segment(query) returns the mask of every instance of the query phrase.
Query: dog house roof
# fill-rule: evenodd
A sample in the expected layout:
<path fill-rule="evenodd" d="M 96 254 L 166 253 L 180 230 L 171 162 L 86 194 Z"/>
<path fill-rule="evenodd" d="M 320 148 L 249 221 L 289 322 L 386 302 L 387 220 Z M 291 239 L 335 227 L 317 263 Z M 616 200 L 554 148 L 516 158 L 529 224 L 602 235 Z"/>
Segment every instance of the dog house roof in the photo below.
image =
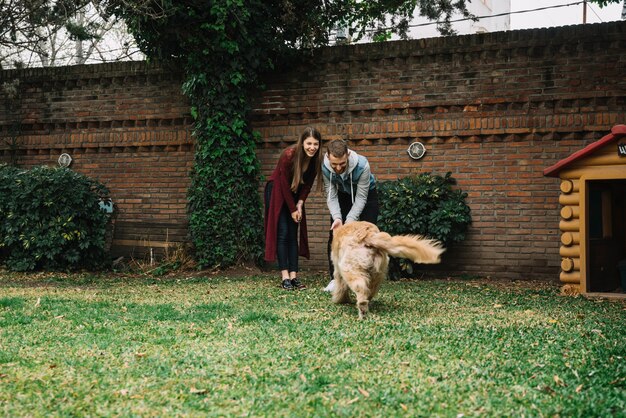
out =
<path fill-rule="evenodd" d="M 545 169 L 544 172 L 544 176 L 557 177 L 560 171 L 566 168 L 573 163 L 590 154 L 596 150 L 622 137 L 626 136 L 626 125 L 615 125 L 611 130 L 611 132 L 597 141 L 590 144 L 584 148 L 559 161 L 552 166 Z"/>

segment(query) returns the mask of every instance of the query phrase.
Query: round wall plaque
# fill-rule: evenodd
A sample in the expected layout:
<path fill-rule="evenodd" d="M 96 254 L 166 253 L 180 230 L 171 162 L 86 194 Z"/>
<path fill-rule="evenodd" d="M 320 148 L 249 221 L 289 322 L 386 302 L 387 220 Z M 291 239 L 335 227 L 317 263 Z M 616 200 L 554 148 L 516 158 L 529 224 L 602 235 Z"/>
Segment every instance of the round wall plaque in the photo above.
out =
<path fill-rule="evenodd" d="M 417 142 L 417 141 L 412 143 L 409 147 L 407 151 L 410 157 L 417 160 L 423 157 L 425 153 L 425 147 L 421 142 Z"/>
<path fill-rule="evenodd" d="M 69 167 L 72 161 L 72 159 L 70 155 L 66 153 L 62 153 L 59 157 L 58 162 L 61 167 Z"/>

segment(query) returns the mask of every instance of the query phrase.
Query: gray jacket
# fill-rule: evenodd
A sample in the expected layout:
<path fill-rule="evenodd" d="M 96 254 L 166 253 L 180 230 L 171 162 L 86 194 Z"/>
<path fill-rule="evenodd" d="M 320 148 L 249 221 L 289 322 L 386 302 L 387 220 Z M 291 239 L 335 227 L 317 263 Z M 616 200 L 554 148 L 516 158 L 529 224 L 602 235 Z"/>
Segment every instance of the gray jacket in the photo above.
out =
<path fill-rule="evenodd" d="M 333 220 L 342 219 L 338 196 L 339 192 L 351 195 L 352 206 L 346 218 L 346 223 L 358 220 L 365 206 L 368 197 L 369 191 L 375 187 L 375 178 L 371 173 L 369 163 L 365 157 L 359 155 L 353 151 L 349 151 L 347 169 L 341 174 L 336 174 L 332 168 L 327 155 L 324 155 L 322 170 L 325 192 L 327 199 L 327 204 Z"/>

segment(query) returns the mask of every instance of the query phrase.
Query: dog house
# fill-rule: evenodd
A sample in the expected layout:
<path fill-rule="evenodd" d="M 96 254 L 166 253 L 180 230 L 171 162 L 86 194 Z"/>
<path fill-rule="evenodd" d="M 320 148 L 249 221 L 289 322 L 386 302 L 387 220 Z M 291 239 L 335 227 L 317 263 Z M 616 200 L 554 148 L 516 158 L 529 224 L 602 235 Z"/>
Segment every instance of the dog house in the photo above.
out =
<path fill-rule="evenodd" d="M 626 125 L 615 125 L 609 134 L 544 170 L 544 176 L 561 178 L 559 202 L 562 206 L 560 211 L 561 265 L 560 281 L 576 292 L 591 295 L 603 295 L 621 297 L 626 297 Z"/>

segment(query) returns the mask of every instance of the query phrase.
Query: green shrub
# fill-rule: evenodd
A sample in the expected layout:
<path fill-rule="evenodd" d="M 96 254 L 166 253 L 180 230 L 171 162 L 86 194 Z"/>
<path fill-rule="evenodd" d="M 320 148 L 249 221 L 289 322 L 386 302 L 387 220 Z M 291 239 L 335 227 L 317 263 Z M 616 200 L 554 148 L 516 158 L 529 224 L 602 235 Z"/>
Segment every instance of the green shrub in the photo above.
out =
<path fill-rule="evenodd" d="M 0 234 L 2 234 L 2 226 L 7 215 L 8 209 L 12 194 L 11 190 L 16 174 L 20 171 L 15 167 L 4 164 L 0 164 L 0 223 Z M 0 263 L 7 257 L 7 250 L 3 245 L 3 235 L 0 235 Z"/>
<path fill-rule="evenodd" d="M 393 235 L 404 234 L 418 234 L 439 240 L 447 247 L 454 243 L 460 242 L 465 239 L 465 234 L 471 222 L 470 207 L 464 202 L 468 194 L 453 188 L 457 181 L 448 172 L 445 177 L 423 173 L 393 181 L 379 182 L 377 187 L 379 192 L 380 213 L 378 223 L 380 229 Z M 415 270 L 415 265 L 407 260 L 391 260 L 390 267 L 390 274 L 392 278 L 397 277 L 400 271 L 411 276 Z"/>
<path fill-rule="evenodd" d="M 100 201 L 108 196 L 108 190 L 101 184 L 69 169 L 61 168 L 36 167 L 30 170 L 20 170 L 6 166 L 0 166 L 0 257 L 9 269 L 17 271 L 89 268 L 97 268 L 103 265 L 105 258 L 105 233 L 108 216 L 99 206 Z"/>

